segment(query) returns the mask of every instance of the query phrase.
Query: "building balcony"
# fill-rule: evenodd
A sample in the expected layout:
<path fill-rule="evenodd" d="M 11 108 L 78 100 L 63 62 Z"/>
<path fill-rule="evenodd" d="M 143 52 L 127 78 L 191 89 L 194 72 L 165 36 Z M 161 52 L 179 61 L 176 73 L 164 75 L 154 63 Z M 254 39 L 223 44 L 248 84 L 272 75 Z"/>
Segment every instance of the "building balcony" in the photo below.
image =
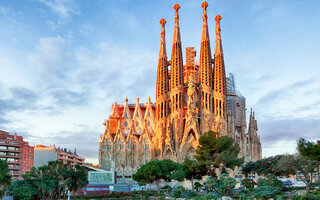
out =
<path fill-rule="evenodd" d="M 1 155 L 0 153 L 0 158 L 13 158 L 20 159 L 22 158 L 18 155 Z"/>
<path fill-rule="evenodd" d="M 7 161 L 8 165 L 11 164 L 15 164 L 20 165 L 22 163 L 19 161 Z"/>
<path fill-rule="evenodd" d="M 20 144 L 13 144 L 9 142 L 10 143 L 0 143 L 0 146 L 15 147 L 22 147 L 22 145 Z"/>
<path fill-rule="evenodd" d="M 0 149 L 0 152 L 10 152 L 17 153 L 21 153 L 21 151 L 19 150 L 5 149 Z"/>
<path fill-rule="evenodd" d="M 21 167 L 8 167 L 9 170 L 14 171 L 20 171 L 21 169 Z"/>

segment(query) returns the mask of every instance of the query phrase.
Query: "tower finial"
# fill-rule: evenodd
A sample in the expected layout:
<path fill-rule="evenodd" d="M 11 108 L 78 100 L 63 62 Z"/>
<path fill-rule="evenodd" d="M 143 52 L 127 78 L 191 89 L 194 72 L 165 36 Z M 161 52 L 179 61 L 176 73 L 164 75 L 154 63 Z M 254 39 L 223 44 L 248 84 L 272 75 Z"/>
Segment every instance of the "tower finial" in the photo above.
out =
<path fill-rule="evenodd" d="M 159 58 L 162 57 L 166 57 L 166 52 L 165 37 L 165 27 L 166 21 L 163 17 L 160 21 L 161 27 L 161 34 L 160 32 L 161 38 L 160 45 Z"/>
<path fill-rule="evenodd" d="M 223 18 L 219 15 L 218 14 L 215 18 L 216 24 L 216 35 L 217 39 L 221 39 L 221 36 L 220 31 L 221 33 L 220 24 L 220 20 Z"/>
<path fill-rule="evenodd" d="M 176 3 L 173 8 L 174 8 L 175 12 L 175 21 L 178 20 L 179 20 L 178 10 L 180 9 L 180 5 Z"/>
<path fill-rule="evenodd" d="M 203 9 L 203 22 L 207 24 L 207 10 L 206 10 L 208 6 L 208 4 L 205 0 L 201 5 L 201 6 Z"/>
<path fill-rule="evenodd" d="M 162 26 L 163 28 L 166 23 L 166 21 L 163 17 L 160 21 L 160 23 Z"/>

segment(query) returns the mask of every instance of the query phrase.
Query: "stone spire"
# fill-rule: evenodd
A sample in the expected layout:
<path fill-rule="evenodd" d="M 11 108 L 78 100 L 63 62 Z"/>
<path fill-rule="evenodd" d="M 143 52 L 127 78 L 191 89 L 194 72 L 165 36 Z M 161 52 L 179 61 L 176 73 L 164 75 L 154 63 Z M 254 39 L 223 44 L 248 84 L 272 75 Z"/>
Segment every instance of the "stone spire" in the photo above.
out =
<path fill-rule="evenodd" d="M 214 76 L 214 91 L 226 95 L 226 85 L 225 70 L 223 54 L 222 46 L 221 42 L 220 25 L 221 16 L 219 15 L 218 14 L 215 18 L 216 22 L 216 38 L 215 47 L 215 51 Z"/>
<path fill-rule="evenodd" d="M 164 94 L 165 96 L 169 89 L 168 66 L 166 51 L 165 34 L 165 23 L 166 23 L 165 19 L 162 18 L 160 21 L 161 27 L 161 37 L 159 55 L 158 62 L 157 75 L 156 94 L 156 99 L 157 101 L 162 98 L 164 98 Z"/>
<path fill-rule="evenodd" d="M 180 41 L 181 40 L 180 35 L 179 20 L 179 15 L 178 10 L 180 9 L 180 5 L 179 4 L 175 4 L 173 8 L 174 8 L 175 12 L 175 23 L 174 30 L 173 43 L 176 42 Z"/>
<path fill-rule="evenodd" d="M 165 28 L 166 20 L 162 18 L 160 21 L 161 27 L 161 31 L 160 36 L 161 34 L 160 46 L 159 55 L 159 59 L 163 57 L 167 58 L 166 48 L 165 37 Z"/>
<path fill-rule="evenodd" d="M 220 27 L 220 23 L 221 17 L 222 16 L 218 15 L 215 17 L 216 25 L 216 36 L 215 49 L 214 62 L 214 66 L 213 87 L 216 98 L 216 112 L 221 118 L 225 118 L 226 114 L 226 83 L 225 70 L 223 54 L 221 40 Z"/>
<path fill-rule="evenodd" d="M 175 21 L 173 39 L 172 49 L 171 62 L 171 88 L 173 89 L 183 85 L 184 82 L 183 77 L 183 62 L 182 51 L 180 34 L 179 23 L 179 16 L 178 11 L 180 8 L 179 4 L 175 4 L 173 8 L 174 8 L 175 12 Z"/>
<path fill-rule="evenodd" d="M 202 35 L 201 39 L 200 58 L 200 75 L 201 85 L 203 86 L 207 86 L 212 89 L 212 60 L 210 44 L 208 28 L 207 21 L 207 12 L 206 10 L 208 6 L 208 2 L 204 1 L 201 6 L 203 9 L 203 20 Z"/>
<path fill-rule="evenodd" d="M 254 128 L 253 124 L 254 120 L 254 116 L 253 113 L 252 108 L 251 108 L 249 120 L 249 124 L 248 131 L 249 137 L 253 132 Z"/>

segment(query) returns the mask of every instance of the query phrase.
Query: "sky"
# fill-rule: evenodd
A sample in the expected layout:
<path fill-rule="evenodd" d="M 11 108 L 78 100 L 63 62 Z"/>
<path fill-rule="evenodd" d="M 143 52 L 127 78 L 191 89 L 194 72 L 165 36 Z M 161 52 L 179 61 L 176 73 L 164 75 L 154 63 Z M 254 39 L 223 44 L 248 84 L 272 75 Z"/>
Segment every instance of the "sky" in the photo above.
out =
<path fill-rule="evenodd" d="M 202 23 L 202 1 L 194 0 L 165 1 L 161 0 L 89 0 L 0 0 L 0 129 L 23 136 L 32 145 L 53 145 L 75 150 L 89 162 L 98 163 L 99 136 L 104 132 L 103 122 L 110 115 L 113 102 L 123 103 L 126 96 L 133 104 L 138 95 L 141 102 L 146 102 L 149 95 L 154 102 L 157 64 L 160 39 L 160 18 L 166 18 L 166 31 L 167 52 L 170 58 L 174 19 L 173 4 L 180 3 L 180 26 L 183 52 L 185 58 L 185 47 L 196 47 L 198 60 Z M 237 88 L 246 98 L 247 108 L 254 108 L 261 139 L 264 157 L 280 154 L 296 152 L 296 141 L 301 137 L 311 140 L 320 139 L 320 14 L 320 1 L 284 0 L 208 0 L 208 24 L 212 50 L 214 49 L 215 29 L 214 17 L 218 14 L 222 15 L 221 30 L 226 71 L 235 75 Z"/>

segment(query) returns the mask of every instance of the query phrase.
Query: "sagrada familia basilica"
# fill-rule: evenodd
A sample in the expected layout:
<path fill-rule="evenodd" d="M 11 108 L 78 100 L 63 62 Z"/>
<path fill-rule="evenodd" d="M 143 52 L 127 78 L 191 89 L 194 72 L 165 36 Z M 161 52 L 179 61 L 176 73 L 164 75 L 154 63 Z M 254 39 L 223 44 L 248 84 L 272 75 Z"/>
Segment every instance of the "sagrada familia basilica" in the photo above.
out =
<path fill-rule="evenodd" d="M 239 156 L 244 157 L 248 161 L 260 160 L 262 151 L 256 120 L 252 109 L 250 114 L 248 131 L 247 131 L 245 98 L 235 89 L 233 74 L 226 78 L 224 59 L 221 38 L 220 15 L 215 16 L 216 26 L 215 32 L 216 34 L 214 55 L 212 56 L 209 36 L 207 10 L 208 3 L 203 1 L 203 21 L 199 62 L 195 62 L 196 51 L 193 46 L 186 48 L 186 61 L 184 65 L 179 24 L 179 4 L 174 5 L 175 15 L 174 31 L 172 44 L 171 61 L 167 56 L 165 36 L 165 19 L 160 19 L 161 29 L 160 47 L 157 70 L 156 91 L 156 102 L 152 102 L 149 96 L 147 103 L 141 103 L 137 97 L 135 104 L 129 104 L 126 97 L 124 105 L 113 103 L 112 108 L 112 113 L 105 122 L 105 130 L 99 141 L 99 167 L 107 170 L 114 166 L 117 176 L 130 177 L 141 165 L 153 159 L 170 159 L 181 163 L 185 157 L 192 158 L 198 145 L 198 140 L 201 135 L 210 130 L 217 132 L 221 136 L 231 136 L 239 145 L 241 150 Z"/>

